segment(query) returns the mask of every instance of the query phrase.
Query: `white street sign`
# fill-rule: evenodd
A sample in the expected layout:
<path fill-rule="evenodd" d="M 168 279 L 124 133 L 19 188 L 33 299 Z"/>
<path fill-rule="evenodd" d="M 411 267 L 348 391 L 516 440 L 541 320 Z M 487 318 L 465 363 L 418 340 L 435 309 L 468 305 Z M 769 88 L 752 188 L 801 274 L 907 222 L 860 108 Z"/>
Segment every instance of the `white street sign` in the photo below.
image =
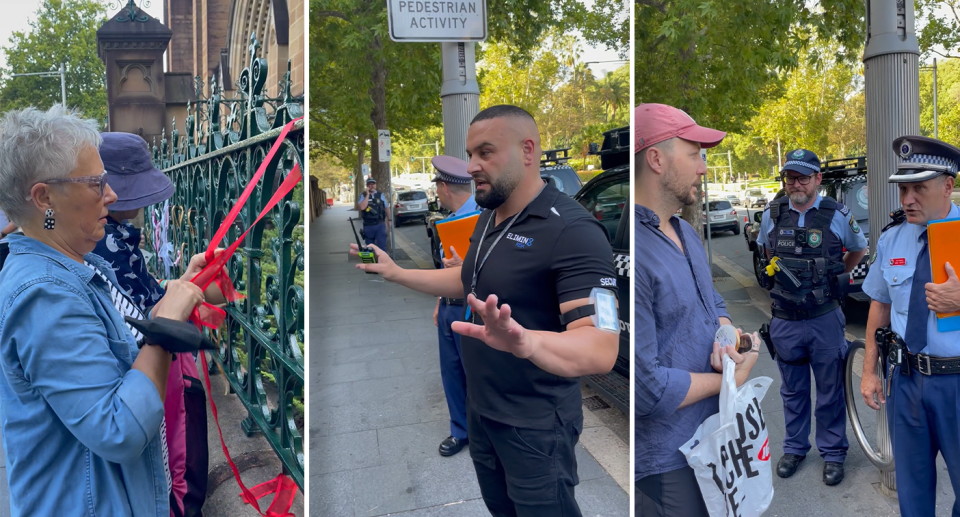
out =
<path fill-rule="evenodd" d="M 362 175 L 365 177 L 369 175 L 370 171 L 369 164 L 365 163 L 361 165 L 362 169 Z"/>
<path fill-rule="evenodd" d="M 391 158 L 391 151 L 390 134 L 389 130 L 378 130 L 378 150 L 379 162 L 389 162 Z"/>
<path fill-rule="evenodd" d="M 486 0 L 469 0 L 457 1 L 435 0 L 388 0 L 388 21 L 391 40 L 399 42 L 451 42 L 484 41 L 487 37 L 487 21 Z"/>

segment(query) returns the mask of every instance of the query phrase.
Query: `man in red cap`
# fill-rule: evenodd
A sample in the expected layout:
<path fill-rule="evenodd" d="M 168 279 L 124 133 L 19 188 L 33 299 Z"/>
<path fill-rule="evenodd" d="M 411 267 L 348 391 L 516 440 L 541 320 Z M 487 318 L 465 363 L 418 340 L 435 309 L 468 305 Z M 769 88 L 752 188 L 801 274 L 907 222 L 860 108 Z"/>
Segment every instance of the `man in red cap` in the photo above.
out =
<path fill-rule="evenodd" d="M 679 449 L 709 416 L 718 413 L 723 353 L 727 354 L 737 363 L 736 378 L 738 385 L 745 382 L 758 356 L 754 353 L 738 354 L 733 345 L 722 349 L 713 340 L 719 325 L 732 323 L 722 298 L 715 290 L 699 231 L 674 214 L 683 206 L 699 202 L 698 187 L 707 170 L 699 149 L 718 145 L 726 133 L 702 127 L 683 111 L 663 104 L 642 104 L 635 108 L 634 134 L 636 154 L 635 197 L 635 327 L 643 330 L 635 334 L 635 513 L 637 517 L 708 517 L 694 472 Z"/>

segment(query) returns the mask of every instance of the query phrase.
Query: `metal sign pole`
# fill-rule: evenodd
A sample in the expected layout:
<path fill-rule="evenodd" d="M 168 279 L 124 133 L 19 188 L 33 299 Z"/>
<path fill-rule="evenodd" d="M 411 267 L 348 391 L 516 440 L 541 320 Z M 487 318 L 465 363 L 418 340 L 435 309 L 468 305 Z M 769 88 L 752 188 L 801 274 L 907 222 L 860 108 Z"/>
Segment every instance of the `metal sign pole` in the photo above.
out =
<path fill-rule="evenodd" d="M 892 141 L 899 136 L 920 134 L 919 119 L 919 46 L 915 32 L 913 3 L 900 0 L 867 0 L 867 39 L 864 53 L 867 144 L 867 161 L 870 171 L 867 177 L 869 202 L 870 248 L 875 250 L 880 233 L 877 229 L 884 227 L 888 221 L 888 216 L 899 204 L 897 188 L 886 181 L 896 169 L 898 159 L 891 147 Z M 882 404 L 878 416 L 878 447 L 884 457 L 892 457 L 892 445 L 886 423 L 886 405 Z M 896 490 L 895 472 L 880 472 L 882 489 L 890 493 Z"/>
<path fill-rule="evenodd" d="M 466 137 L 470 122 L 479 111 L 479 86 L 476 79 L 475 56 L 475 42 L 445 42 L 440 44 L 443 67 L 443 81 L 440 94 L 442 101 L 445 154 L 465 160 L 469 160 L 466 153 Z"/>
<path fill-rule="evenodd" d="M 61 63 L 60 66 L 59 71 L 61 82 L 62 104 L 65 108 L 67 104 L 66 97 L 65 72 L 64 63 Z"/>

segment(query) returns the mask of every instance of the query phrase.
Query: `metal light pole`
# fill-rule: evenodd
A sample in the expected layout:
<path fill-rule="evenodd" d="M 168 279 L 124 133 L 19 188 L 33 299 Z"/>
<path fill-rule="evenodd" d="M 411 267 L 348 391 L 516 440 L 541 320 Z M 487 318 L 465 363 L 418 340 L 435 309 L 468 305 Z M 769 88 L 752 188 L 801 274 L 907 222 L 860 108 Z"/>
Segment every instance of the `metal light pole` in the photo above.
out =
<path fill-rule="evenodd" d="M 892 141 L 902 135 L 919 135 L 919 45 L 915 34 L 914 3 L 901 0 L 866 0 L 867 37 L 864 54 L 867 143 L 869 221 L 871 229 L 869 247 L 874 250 L 880 234 L 878 230 L 886 225 L 889 215 L 899 204 L 897 189 L 886 181 L 896 169 L 898 159 L 892 148 Z M 887 421 L 885 404 L 881 404 L 881 409 L 877 412 L 878 442 L 879 451 L 884 458 L 892 458 L 892 446 Z M 895 472 L 880 472 L 882 490 L 896 492 Z"/>
<path fill-rule="evenodd" d="M 442 71 L 443 80 L 441 91 L 445 153 L 464 160 L 468 160 L 466 153 L 466 138 L 469 125 L 474 116 L 479 112 L 479 86 L 476 78 L 475 53 L 475 42 L 445 42 L 441 43 Z"/>
<path fill-rule="evenodd" d="M 932 89 L 933 105 L 934 131 L 934 138 L 938 140 L 938 95 L 937 72 L 937 61 L 934 57 L 932 66 L 921 66 L 919 70 L 925 71 L 932 70 L 933 78 L 933 85 Z"/>
<path fill-rule="evenodd" d="M 66 94 L 65 71 L 64 63 L 61 63 L 58 71 L 54 71 L 30 73 L 11 74 L 11 77 L 38 76 L 39 77 L 55 77 L 59 76 L 61 80 L 61 89 L 62 105 L 66 106 Z"/>

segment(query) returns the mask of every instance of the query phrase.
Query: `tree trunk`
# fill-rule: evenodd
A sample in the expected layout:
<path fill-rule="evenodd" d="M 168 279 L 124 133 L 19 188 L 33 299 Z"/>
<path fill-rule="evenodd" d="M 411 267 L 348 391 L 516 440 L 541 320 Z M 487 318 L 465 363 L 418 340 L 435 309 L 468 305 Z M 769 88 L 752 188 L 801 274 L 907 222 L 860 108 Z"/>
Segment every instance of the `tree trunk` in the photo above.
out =
<path fill-rule="evenodd" d="M 381 38 L 377 36 L 372 40 L 368 58 L 373 64 L 371 75 L 371 85 L 369 93 L 373 102 L 373 107 L 370 117 L 374 127 L 378 130 L 387 130 L 386 95 L 386 87 L 387 69 L 381 52 L 382 46 Z M 380 152 L 376 133 L 371 139 L 371 175 L 377 181 L 378 189 L 386 195 L 389 201 L 392 190 L 389 162 L 380 162 Z"/>
<path fill-rule="evenodd" d="M 357 157 L 354 175 L 354 209 L 358 211 L 359 197 L 365 188 L 365 184 L 362 167 L 364 160 L 366 138 L 362 135 L 357 135 Z"/>

